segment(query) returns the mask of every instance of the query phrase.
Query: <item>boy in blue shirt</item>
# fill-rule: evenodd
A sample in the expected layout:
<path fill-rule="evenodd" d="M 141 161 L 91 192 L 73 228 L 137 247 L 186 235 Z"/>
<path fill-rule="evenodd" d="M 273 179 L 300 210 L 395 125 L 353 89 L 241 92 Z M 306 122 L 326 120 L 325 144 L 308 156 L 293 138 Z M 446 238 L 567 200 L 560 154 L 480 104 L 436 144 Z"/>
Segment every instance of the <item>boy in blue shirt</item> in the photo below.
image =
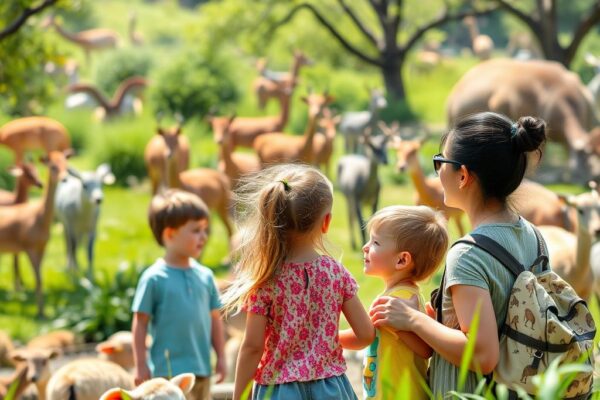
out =
<path fill-rule="evenodd" d="M 132 324 L 136 385 L 153 377 L 171 377 L 186 372 L 196 374 L 196 382 L 193 389 L 188 395 L 188 399 L 203 400 L 210 398 L 210 378 L 211 374 L 210 355 L 211 343 L 217 355 L 216 371 L 219 382 L 223 381 L 226 371 L 224 348 L 224 330 L 219 309 L 221 304 L 212 271 L 194 260 L 200 255 L 208 238 L 209 226 L 209 212 L 204 202 L 196 194 L 174 189 L 170 189 L 152 199 L 149 211 L 149 223 L 156 241 L 165 248 L 165 255 L 144 271 L 138 283 L 132 306 L 134 315 Z M 148 329 L 153 339 L 148 360 L 145 340 Z"/>

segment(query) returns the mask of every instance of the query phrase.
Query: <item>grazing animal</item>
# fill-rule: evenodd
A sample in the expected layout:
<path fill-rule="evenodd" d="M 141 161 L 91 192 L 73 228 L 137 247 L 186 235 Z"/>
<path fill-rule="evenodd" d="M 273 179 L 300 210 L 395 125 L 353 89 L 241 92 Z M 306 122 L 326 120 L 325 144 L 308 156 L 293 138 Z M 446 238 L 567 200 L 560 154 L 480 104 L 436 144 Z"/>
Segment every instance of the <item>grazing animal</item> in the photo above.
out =
<path fill-rule="evenodd" d="M 473 52 L 480 60 L 486 60 L 490 58 L 494 47 L 494 43 L 490 36 L 482 34 L 480 34 L 477 24 L 476 18 L 472 16 L 468 16 L 463 19 L 463 23 L 467 26 L 471 40 L 471 44 Z"/>
<path fill-rule="evenodd" d="M 422 168 L 419 158 L 419 150 L 428 138 L 427 136 L 409 140 L 403 139 L 398 135 L 394 135 L 391 144 L 396 153 L 396 171 L 400 173 L 408 172 L 416 192 L 415 195 L 415 203 L 418 205 L 425 205 L 442 211 L 447 220 L 453 220 L 461 237 L 466 233 L 462 222 L 463 211 L 459 209 L 449 207 L 444 204 L 444 192 L 439 177 L 426 177 Z"/>
<path fill-rule="evenodd" d="M 111 362 L 99 359 L 78 359 L 65 364 L 54 373 L 48 382 L 46 392 L 47 396 L 47 400 L 97 400 L 108 390 L 114 387 L 122 387 L 126 389 L 130 389 L 134 387 L 133 377 L 119 365 Z"/>
<path fill-rule="evenodd" d="M 337 129 L 336 128 L 337 124 L 341 121 L 341 115 L 334 115 L 328 107 L 323 110 L 323 115 L 319 123 L 318 129 L 314 137 L 313 142 L 314 163 L 322 169 L 328 177 L 330 174 L 330 161 L 334 149 L 333 147 Z"/>
<path fill-rule="evenodd" d="M 387 143 L 390 137 L 386 135 L 370 136 L 370 128 L 363 135 L 365 155 L 352 154 L 341 157 L 338 162 L 337 171 L 337 179 L 338 185 L 346 199 L 348 211 L 350 240 L 353 249 L 357 249 L 354 235 L 356 219 L 360 228 L 362 243 L 366 243 L 365 221 L 362 214 L 361 208 L 364 203 L 370 205 L 373 214 L 377 210 L 381 185 L 378 175 L 378 164 L 387 164 Z"/>
<path fill-rule="evenodd" d="M 113 334 L 104 341 L 98 344 L 95 349 L 101 359 L 109 361 L 117 364 L 123 368 L 129 370 L 134 368 L 133 347 L 133 337 L 131 331 L 120 331 Z M 147 335 L 146 342 L 146 347 L 150 348 L 152 341 L 151 337 Z"/>
<path fill-rule="evenodd" d="M 275 163 L 303 162 L 308 163 L 313 163 L 315 159 L 313 144 L 318 122 L 322 115 L 324 108 L 333 101 L 333 97 L 328 95 L 326 91 L 323 95 L 312 93 L 302 99 L 308 106 L 308 122 L 303 136 L 296 136 L 286 135 L 278 132 L 262 134 L 254 140 L 253 147 L 256 152 L 262 166 Z"/>
<path fill-rule="evenodd" d="M 145 382 L 133 390 L 125 390 L 122 388 L 114 388 L 103 394 L 100 400 L 186 400 L 185 394 L 190 392 L 194 385 L 195 381 L 195 376 L 190 373 L 185 373 L 176 376 L 169 381 L 163 378 L 155 378 Z"/>
<path fill-rule="evenodd" d="M 0 143 L 8 147 L 15 153 L 15 165 L 23 165 L 25 151 L 43 149 L 47 154 L 53 151 L 59 151 L 64 152 L 71 149 L 71 145 L 69 135 L 65 127 L 59 122 L 50 118 L 44 117 L 24 117 L 9 122 L 0 127 Z"/>
<path fill-rule="evenodd" d="M 142 77 L 132 77 L 122 81 L 111 99 L 106 98 L 97 87 L 89 84 L 77 83 L 70 85 L 67 90 L 71 93 L 85 93 L 95 99 L 100 110 L 96 115 L 98 120 L 102 120 L 112 118 L 130 113 L 137 115 L 141 114 L 142 108 L 139 98 L 141 92 L 147 85 L 147 80 Z"/>
<path fill-rule="evenodd" d="M 372 89 L 368 111 L 352 112 L 345 112 L 342 116 L 339 126 L 339 130 L 343 135 L 345 139 L 345 149 L 346 153 L 357 153 L 359 149 L 359 139 L 364 133 L 367 128 L 370 128 L 370 132 L 374 132 L 379 116 L 379 111 L 387 106 L 387 102 L 381 90 Z"/>
<path fill-rule="evenodd" d="M 502 113 L 515 120 L 524 115 L 535 115 L 545 120 L 548 125 L 547 133 L 549 140 L 562 144 L 569 153 L 569 171 L 573 180 L 583 184 L 596 177 L 600 177 L 600 157 L 591 144 L 600 134 L 600 129 L 591 129 L 598 125 L 591 94 L 576 75 L 558 63 L 546 61 L 531 61 L 525 62 L 506 59 L 494 59 L 479 64 L 467 72 L 452 89 L 447 101 L 447 115 L 449 126 L 453 125 L 464 116 L 485 111 Z"/>
<path fill-rule="evenodd" d="M 141 46 L 144 44 L 144 40 L 143 36 L 140 32 L 136 31 L 137 17 L 136 13 L 133 12 L 129 14 L 128 33 L 129 39 L 132 45 L 137 46 Z"/>
<path fill-rule="evenodd" d="M 63 224 L 68 264 L 68 269 L 72 272 L 77 273 L 79 269 L 76 254 L 78 245 L 87 237 L 87 255 L 88 279 L 93 282 L 93 263 L 97 224 L 100 211 L 100 207 L 104 197 L 102 189 L 103 184 L 111 185 L 116 180 L 108 164 L 102 164 L 94 171 L 79 172 L 70 167 L 69 175 L 59 183 L 56 191 L 55 212 L 58 220 Z"/>
<path fill-rule="evenodd" d="M 44 349 L 53 350 L 61 354 L 66 350 L 73 347 L 76 342 L 76 337 L 73 332 L 66 330 L 57 330 L 36 336 L 27 343 L 27 348 Z"/>
<path fill-rule="evenodd" d="M 162 128 L 158 118 L 156 134 L 150 140 L 146 146 L 144 153 L 144 158 L 149 177 L 150 177 L 153 196 L 157 193 L 161 187 L 169 187 L 167 169 L 167 165 L 170 159 L 174 167 L 173 172 L 178 174 L 188 169 L 189 165 L 189 142 L 186 136 L 181 135 L 183 120 L 179 119 L 177 125 L 168 129 Z"/>
<path fill-rule="evenodd" d="M 28 347 L 14 350 L 10 355 L 12 359 L 17 365 L 24 364 L 27 366 L 27 372 L 26 379 L 28 383 L 33 383 L 36 387 L 39 400 L 47 400 L 45 395 L 47 385 L 50 378 L 50 369 L 49 364 L 50 360 L 58 356 L 59 352 L 54 349 Z"/>

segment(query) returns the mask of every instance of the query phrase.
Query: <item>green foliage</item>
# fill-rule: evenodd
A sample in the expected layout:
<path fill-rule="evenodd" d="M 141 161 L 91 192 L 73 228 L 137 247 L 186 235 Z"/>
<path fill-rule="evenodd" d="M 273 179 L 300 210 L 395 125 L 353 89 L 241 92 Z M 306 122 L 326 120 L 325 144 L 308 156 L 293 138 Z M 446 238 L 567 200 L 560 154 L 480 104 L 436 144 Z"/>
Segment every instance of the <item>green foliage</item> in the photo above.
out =
<path fill-rule="evenodd" d="M 133 52 L 129 49 L 121 49 L 109 53 L 99 61 L 99 67 L 96 71 L 96 80 L 100 89 L 110 98 L 113 96 L 118 86 L 126 79 L 135 76 L 147 76 L 153 66 L 153 62 L 150 53 L 140 49 Z"/>
<path fill-rule="evenodd" d="M 70 0 L 68 1 L 61 2 L 62 7 L 57 8 L 54 13 L 55 15 L 60 17 L 61 22 L 63 22 L 67 30 L 76 32 L 97 27 L 99 22 L 97 17 L 94 13 L 93 4 L 91 0 Z"/>
<path fill-rule="evenodd" d="M 131 314 L 130 309 L 138 279 L 143 269 L 141 266 L 123 262 L 113 276 L 106 271 L 101 271 L 102 280 L 95 285 L 83 278 L 79 282 L 79 289 L 74 296 L 84 301 L 71 301 L 63 305 L 65 310 L 58 319 L 54 320 L 53 327 L 59 329 L 67 328 L 82 336 L 85 341 L 100 341 L 105 339 L 113 333 L 122 330 L 129 330 L 131 326 Z"/>
<path fill-rule="evenodd" d="M 187 51 L 174 58 L 173 62 L 158 72 L 152 79 L 154 83 L 151 93 L 151 97 L 157 110 L 174 114 L 180 112 L 186 119 L 194 116 L 204 117 L 212 107 L 220 107 L 236 101 L 239 95 L 232 71 L 233 67 L 232 61 L 225 58 L 220 54 L 201 53 L 196 51 Z"/>

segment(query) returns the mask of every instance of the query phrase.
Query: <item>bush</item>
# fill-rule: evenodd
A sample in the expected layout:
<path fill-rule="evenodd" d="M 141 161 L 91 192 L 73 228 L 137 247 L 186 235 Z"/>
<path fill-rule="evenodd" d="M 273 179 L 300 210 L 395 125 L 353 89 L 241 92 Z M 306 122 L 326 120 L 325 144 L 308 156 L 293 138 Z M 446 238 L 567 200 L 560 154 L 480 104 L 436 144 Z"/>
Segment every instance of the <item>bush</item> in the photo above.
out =
<path fill-rule="evenodd" d="M 117 88 L 124 80 L 133 76 L 147 76 L 152 66 L 152 59 L 149 53 L 136 49 L 135 53 L 128 49 L 121 49 L 109 53 L 101 60 L 96 73 L 96 80 L 100 89 L 110 98 L 115 92 Z"/>
<path fill-rule="evenodd" d="M 193 116 L 205 116 L 211 108 L 238 101 L 239 93 L 234 81 L 231 62 L 219 54 L 203 54 L 193 51 L 182 54 L 166 67 L 158 72 L 152 79 L 153 83 L 151 97 L 157 110 L 173 114 L 180 113 L 187 119 Z"/>

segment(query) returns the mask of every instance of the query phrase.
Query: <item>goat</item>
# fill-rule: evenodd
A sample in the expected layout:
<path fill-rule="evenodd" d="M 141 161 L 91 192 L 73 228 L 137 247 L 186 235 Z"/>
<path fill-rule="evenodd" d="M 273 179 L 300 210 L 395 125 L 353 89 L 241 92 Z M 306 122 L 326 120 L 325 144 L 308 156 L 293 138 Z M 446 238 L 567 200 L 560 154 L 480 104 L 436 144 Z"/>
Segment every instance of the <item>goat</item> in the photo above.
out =
<path fill-rule="evenodd" d="M 237 186 L 239 178 L 243 175 L 259 171 L 261 167 L 260 162 L 255 154 L 232 152 L 232 143 L 230 132 L 230 128 L 235 116 L 232 116 L 229 120 L 229 124 L 222 126 L 223 130 L 213 132 L 214 141 L 219 145 L 219 161 L 218 170 L 226 174 L 229 178 L 233 189 Z"/>
<path fill-rule="evenodd" d="M 69 169 L 69 176 L 59 183 L 56 191 L 55 210 L 58 219 L 63 225 L 68 263 L 68 267 L 73 273 L 79 270 L 76 253 L 79 243 L 87 238 L 87 248 L 88 280 L 93 281 L 93 270 L 94 248 L 98 218 L 100 213 L 100 206 L 103 200 L 102 184 L 113 184 L 115 179 L 108 164 L 101 164 L 95 171 L 79 172 L 72 168 Z"/>
<path fill-rule="evenodd" d="M 238 146 L 248 147 L 251 148 L 256 137 L 262 134 L 270 132 L 278 132 L 283 130 L 287 124 L 289 118 L 291 97 L 293 93 L 293 88 L 289 87 L 279 96 L 280 104 L 280 114 L 275 116 L 255 117 L 236 117 L 231 124 L 230 130 L 232 151 Z M 208 119 L 211 125 L 213 132 L 222 131 L 224 125 L 229 125 L 228 117 L 209 117 Z"/>
<path fill-rule="evenodd" d="M 34 186 L 40 188 L 43 186 L 38 175 L 37 170 L 34 165 L 26 161 L 22 166 L 14 166 L 10 168 L 10 173 L 17 178 L 15 192 L 0 191 L 0 205 L 6 205 L 21 204 L 27 202 L 29 195 L 29 187 Z M 13 258 L 13 285 L 15 291 L 20 291 L 22 287 L 22 279 L 20 274 L 19 259 L 16 254 Z"/>
<path fill-rule="evenodd" d="M 28 372 L 28 368 L 27 364 L 20 364 L 15 370 L 11 376 L 7 377 L 0 377 L 0 400 L 4 400 L 10 392 L 10 400 L 19 399 L 21 395 L 25 390 L 30 383 L 27 378 Z"/>
<path fill-rule="evenodd" d="M 253 83 L 254 90 L 257 95 L 260 109 L 264 109 L 269 98 L 278 98 L 291 88 L 293 89 L 297 84 L 299 73 L 301 66 L 313 64 L 301 51 L 295 51 L 293 56 L 294 58 L 290 72 L 278 72 L 267 70 L 265 62 L 259 63 L 259 71 L 261 76 L 257 77 Z"/>
<path fill-rule="evenodd" d="M 566 199 L 570 205 L 576 208 L 578 218 L 576 235 L 561 228 L 553 226 L 541 226 L 539 229 L 547 243 L 552 269 L 570 284 L 582 299 L 588 299 L 592 292 L 594 284 L 590 261 L 591 246 L 600 239 L 600 196 L 596 190 L 592 190 L 591 193 L 585 193 L 575 196 L 570 196 Z"/>
<path fill-rule="evenodd" d="M 369 204 L 373 213 L 377 210 L 381 185 L 378 175 L 378 165 L 388 163 L 386 148 L 389 136 L 385 135 L 371 136 L 368 128 L 363 135 L 365 155 L 352 154 L 341 157 L 338 162 L 337 171 L 337 181 L 340 189 L 346 198 L 348 211 L 350 240 L 353 250 L 357 249 L 354 236 L 355 219 L 357 217 L 363 243 L 366 242 L 365 222 L 362 215 L 361 206 L 365 204 Z"/>
<path fill-rule="evenodd" d="M 262 166 L 273 163 L 281 163 L 299 161 L 313 164 L 314 158 L 313 140 L 317 125 L 325 107 L 333 101 L 333 97 L 325 93 L 323 94 L 310 94 L 302 99 L 308 106 L 308 122 L 303 136 L 296 136 L 284 135 L 280 133 L 267 133 L 260 136 L 255 139 L 253 145 Z"/>
<path fill-rule="evenodd" d="M 176 173 L 180 173 L 189 168 L 189 142 L 186 136 L 181 135 L 183 120 L 179 117 L 177 125 L 168 129 L 160 127 L 160 120 L 158 117 L 156 134 L 152 137 L 146 146 L 144 153 L 144 158 L 149 177 L 150 177 L 152 189 L 152 194 L 155 195 L 161 186 L 168 186 L 167 163 L 172 159 Z"/>
<path fill-rule="evenodd" d="M 26 203 L 0 207 L 0 252 L 7 252 L 15 254 L 26 252 L 33 268 L 35 279 L 35 287 L 38 313 L 38 317 L 44 317 L 44 303 L 42 289 L 42 282 L 41 265 L 46 245 L 50 236 L 50 226 L 53 219 L 55 194 L 58 181 L 67 170 L 66 155 L 61 152 L 53 151 L 43 160 L 49 168 L 48 181 L 43 199 Z"/>
<path fill-rule="evenodd" d="M 409 140 L 403 139 L 398 135 L 394 135 L 391 145 L 395 150 L 397 159 L 395 168 L 398 173 L 408 172 L 415 189 L 415 203 L 419 205 L 425 205 L 442 211 L 447 220 L 453 220 L 461 237 L 466 233 L 462 223 L 463 212 L 459 209 L 449 207 L 444 204 L 444 193 L 439 177 L 426 178 L 419 160 L 419 151 L 423 144 L 427 139 L 427 134 L 426 136 Z"/>
<path fill-rule="evenodd" d="M 379 117 L 379 111 L 387 106 L 387 102 L 383 94 L 380 90 L 372 89 L 368 111 L 352 112 L 345 112 L 342 117 L 339 128 L 345 139 L 345 147 L 346 153 L 357 153 L 359 149 L 358 143 L 358 139 L 369 126 L 372 133 L 375 129 L 375 125 Z"/>
<path fill-rule="evenodd" d="M 98 400 L 105 392 L 114 387 L 122 387 L 126 389 L 130 389 L 134 387 L 133 377 L 120 366 L 112 362 L 99 359 L 78 359 L 65 364 L 54 373 L 47 384 L 46 394 L 47 400 L 69 400 L 73 399 L 82 400 Z"/>
<path fill-rule="evenodd" d="M 195 382 L 195 376 L 190 373 L 184 373 L 174 377 L 169 381 L 163 378 L 155 378 L 145 382 L 133 390 L 125 390 L 121 388 L 114 388 L 103 394 L 100 400 L 186 400 L 185 394 L 191 391 Z"/>
<path fill-rule="evenodd" d="M 0 129 L 0 144 L 7 146 L 15 153 L 15 165 L 22 165 L 25 151 L 30 150 L 44 149 L 47 154 L 53 151 L 65 151 L 70 150 L 70 139 L 66 128 L 59 122 L 50 118 L 44 117 L 26 117 L 13 120 L 3 125 Z"/>
<path fill-rule="evenodd" d="M 329 108 L 325 108 L 323 111 L 323 116 L 319 123 L 319 128 L 314 137 L 313 142 L 314 163 L 324 169 L 326 175 L 329 176 L 330 168 L 330 162 L 333 151 L 333 146 L 336 134 L 336 127 L 342 118 L 339 114 L 334 116 Z"/>

